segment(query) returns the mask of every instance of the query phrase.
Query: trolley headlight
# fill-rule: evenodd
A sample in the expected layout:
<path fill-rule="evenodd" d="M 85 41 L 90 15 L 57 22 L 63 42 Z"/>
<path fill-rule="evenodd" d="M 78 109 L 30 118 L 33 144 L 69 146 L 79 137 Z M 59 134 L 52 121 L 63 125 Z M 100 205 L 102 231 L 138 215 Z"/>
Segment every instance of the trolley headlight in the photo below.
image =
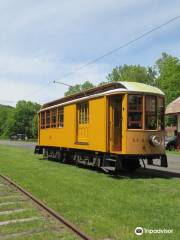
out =
<path fill-rule="evenodd" d="M 149 136 L 149 140 L 150 144 L 157 147 L 161 145 L 161 141 L 160 137 L 159 137 L 155 135 L 151 136 Z"/>

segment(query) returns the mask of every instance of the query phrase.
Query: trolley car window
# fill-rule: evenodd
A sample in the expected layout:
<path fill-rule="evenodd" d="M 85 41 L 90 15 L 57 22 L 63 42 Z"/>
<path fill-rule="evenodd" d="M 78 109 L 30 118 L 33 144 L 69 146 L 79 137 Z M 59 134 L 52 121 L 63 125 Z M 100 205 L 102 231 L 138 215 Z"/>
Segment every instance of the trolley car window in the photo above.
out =
<path fill-rule="evenodd" d="M 41 129 L 45 128 L 45 112 L 41 112 Z"/>
<path fill-rule="evenodd" d="M 157 105 L 156 96 L 146 96 L 145 101 L 145 126 L 147 130 L 155 130 L 157 127 L 157 114 L 156 107 Z"/>
<path fill-rule="evenodd" d="M 51 112 L 51 127 L 54 128 L 56 127 L 56 121 L 57 109 L 52 109 Z"/>
<path fill-rule="evenodd" d="M 79 124 L 87 124 L 89 121 L 89 107 L 88 103 L 82 103 L 78 105 L 79 119 Z"/>
<path fill-rule="evenodd" d="M 46 128 L 50 128 L 50 111 L 46 111 Z"/>
<path fill-rule="evenodd" d="M 143 103 L 143 97 L 139 95 L 129 95 L 128 98 L 128 128 L 131 129 L 142 129 L 143 124 L 142 123 L 142 119 L 143 113 L 142 115 Z"/>
<path fill-rule="evenodd" d="M 63 127 L 64 125 L 64 108 L 58 108 L 58 124 L 57 122 L 58 127 Z"/>
<path fill-rule="evenodd" d="M 164 98 L 160 97 L 158 99 L 158 130 L 164 130 L 164 110 L 165 112 L 164 103 Z"/>

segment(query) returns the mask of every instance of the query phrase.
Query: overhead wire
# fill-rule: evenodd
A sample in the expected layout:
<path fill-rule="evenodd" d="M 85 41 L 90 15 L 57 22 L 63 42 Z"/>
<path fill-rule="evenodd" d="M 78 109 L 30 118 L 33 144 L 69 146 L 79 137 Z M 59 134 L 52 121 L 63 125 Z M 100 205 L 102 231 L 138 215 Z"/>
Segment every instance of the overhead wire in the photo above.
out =
<path fill-rule="evenodd" d="M 77 68 L 73 71 L 66 74 L 61 78 L 60 79 L 66 78 L 67 77 L 79 71 L 88 66 L 89 66 L 110 55 L 131 44 L 145 37 L 153 32 L 158 30 L 174 21 L 175 21 L 180 18 L 180 15 L 179 15 L 175 17 L 174 17 L 160 25 L 148 31 L 133 39 L 112 50 L 102 55 L 87 63 L 83 65 L 78 68 Z"/>
<path fill-rule="evenodd" d="M 156 31 L 162 28 L 179 19 L 180 17 L 180 15 L 178 15 L 161 24 L 144 33 L 133 39 L 125 43 L 118 47 L 113 49 L 98 57 L 75 69 L 75 70 L 64 75 L 59 79 L 58 80 L 58 81 L 68 77 L 85 68 L 92 65 L 97 62 L 106 57 L 120 50 L 121 49 L 126 47 L 138 41 Z M 51 81 L 50 81 L 34 92 L 33 92 L 27 96 L 25 98 L 29 97 L 35 94 L 45 88 L 50 84 L 57 81 L 53 80 Z"/>

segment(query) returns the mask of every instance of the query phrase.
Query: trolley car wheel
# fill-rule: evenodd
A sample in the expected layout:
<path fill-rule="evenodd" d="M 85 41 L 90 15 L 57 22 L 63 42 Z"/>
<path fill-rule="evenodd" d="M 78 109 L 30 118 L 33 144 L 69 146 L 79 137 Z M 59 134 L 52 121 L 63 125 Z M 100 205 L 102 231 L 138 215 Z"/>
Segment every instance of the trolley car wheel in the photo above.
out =
<path fill-rule="evenodd" d="M 57 151 L 56 154 L 56 158 L 58 162 L 62 162 L 63 158 L 63 153 L 61 151 Z"/>
<path fill-rule="evenodd" d="M 122 165 L 123 169 L 127 170 L 128 171 L 132 171 L 130 172 L 137 170 L 140 166 L 140 164 L 139 159 L 134 159 L 126 158 L 122 160 Z"/>

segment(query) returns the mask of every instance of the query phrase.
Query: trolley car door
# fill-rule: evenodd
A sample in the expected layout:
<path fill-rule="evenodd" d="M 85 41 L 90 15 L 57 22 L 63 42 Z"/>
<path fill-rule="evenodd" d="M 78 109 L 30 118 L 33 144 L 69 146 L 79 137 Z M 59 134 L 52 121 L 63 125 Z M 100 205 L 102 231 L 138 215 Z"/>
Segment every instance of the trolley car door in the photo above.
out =
<path fill-rule="evenodd" d="M 110 97 L 109 106 L 109 117 L 110 125 L 109 132 L 110 142 L 109 140 L 110 146 L 110 151 L 121 151 L 122 149 L 122 97 L 121 95 L 118 95 Z"/>
<path fill-rule="evenodd" d="M 79 104 L 78 103 L 77 114 L 77 142 L 82 143 L 88 143 L 89 121 L 89 106 L 88 102 L 84 102 Z"/>

